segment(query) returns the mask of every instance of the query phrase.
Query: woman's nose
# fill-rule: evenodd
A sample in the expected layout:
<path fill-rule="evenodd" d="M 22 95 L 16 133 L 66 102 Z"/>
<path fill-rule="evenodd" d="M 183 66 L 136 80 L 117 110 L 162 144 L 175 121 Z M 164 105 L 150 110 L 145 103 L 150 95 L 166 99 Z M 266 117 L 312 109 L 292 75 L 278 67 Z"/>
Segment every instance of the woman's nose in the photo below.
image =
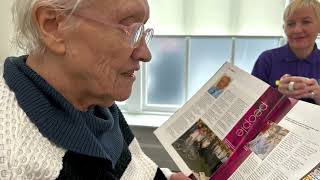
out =
<path fill-rule="evenodd" d="M 295 27 L 293 28 L 293 32 L 297 32 L 295 33 L 300 32 L 303 30 L 301 29 L 303 29 L 301 24 L 299 24 L 295 25 Z"/>
<path fill-rule="evenodd" d="M 152 56 L 150 51 L 149 48 L 143 38 L 139 43 L 138 45 L 133 51 L 131 56 L 133 59 L 141 61 L 146 62 L 150 61 Z"/>

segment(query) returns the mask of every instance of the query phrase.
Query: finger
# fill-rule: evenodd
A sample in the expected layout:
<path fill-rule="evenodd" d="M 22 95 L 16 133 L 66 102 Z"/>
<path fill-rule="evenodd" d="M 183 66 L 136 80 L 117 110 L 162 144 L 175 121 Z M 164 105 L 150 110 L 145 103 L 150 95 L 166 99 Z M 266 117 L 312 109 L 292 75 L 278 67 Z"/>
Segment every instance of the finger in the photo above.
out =
<path fill-rule="evenodd" d="M 300 83 L 304 83 L 309 79 L 304 78 L 306 77 L 296 76 L 289 76 L 291 77 L 286 77 L 280 80 L 280 83 L 287 84 L 292 81 L 293 82 L 297 83 L 302 82 Z"/>
<path fill-rule="evenodd" d="M 278 91 L 282 93 L 283 94 L 287 95 L 289 93 L 288 89 L 288 85 L 280 83 L 278 87 Z"/>
<path fill-rule="evenodd" d="M 295 82 L 293 85 L 293 89 L 294 91 L 298 90 L 302 90 L 306 88 L 307 88 L 307 87 L 306 83 L 302 82 Z"/>
<path fill-rule="evenodd" d="M 285 74 L 280 78 L 281 81 L 281 79 L 291 76 L 289 74 Z"/>
<path fill-rule="evenodd" d="M 305 81 L 308 86 L 317 85 L 318 85 L 318 83 L 316 79 L 312 78 L 311 78 L 309 79 L 308 79 Z"/>
<path fill-rule="evenodd" d="M 312 93 L 313 91 L 316 95 L 320 94 L 320 87 L 317 83 L 312 85 L 306 86 L 305 90 L 306 88 L 307 92 L 308 93 Z"/>
<path fill-rule="evenodd" d="M 300 96 L 304 96 L 310 93 L 311 92 L 306 89 L 301 89 L 303 90 L 296 90 L 292 92 L 288 92 L 288 96 L 296 98 Z"/>
<path fill-rule="evenodd" d="M 285 95 L 289 97 L 296 98 L 299 96 L 299 97 L 305 95 L 305 94 L 310 92 L 311 91 L 307 88 L 301 88 L 291 91 L 287 88 L 287 87 L 286 85 L 284 89 L 284 85 L 283 87 L 280 87 L 278 88 L 279 92 L 280 92 Z"/>
<path fill-rule="evenodd" d="M 315 93 L 313 92 L 307 92 L 309 93 L 304 93 L 304 94 L 293 97 L 293 98 L 298 99 L 305 98 L 309 98 L 314 99 L 315 95 Z"/>
<path fill-rule="evenodd" d="M 301 82 L 296 82 L 292 81 L 287 84 L 282 84 L 284 83 L 279 84 L 278 89 L 280 92 L 285 93 L 290 93 L 297 90 L 302 90 L 306 88 L 308 86 L 305 83 Z"/>
<path fill-rule="evenodd" d="M 309 94 L 307 94 L 306 98 L 313 98 L 311 99 L 317 98 L 318 100 L 320 93 L 320 87 L 317 81 L 316 84 L 308 86 L 305 88 L 308 90 Z"/>
<path fill-rule="evenodd" d="M 310 86 L 306 86 L 306 88 L 302 90 L 296 92 L 301 92 L 300 94 L 298 93 L 294 95 L 296 97 L 293 97 L 297 99 L 304 98 L 314 98 L 316 93 L 316 92 L 320 92 L 319 86 L 317 85 L 312 85 Z"/>
<path fill-rule="evenodd" d="M 197 177 L 193 174 L 192 174 L 188 177 L 192 180 L 197 180 Z"/>
<path fill-rule="evenodd" d="M 171 175 L 170 180 L 192 180 L 188 177 L 186 176 L 181 172 L 177 172 L 179 173 L 173 173 L 175 174 Z"/>

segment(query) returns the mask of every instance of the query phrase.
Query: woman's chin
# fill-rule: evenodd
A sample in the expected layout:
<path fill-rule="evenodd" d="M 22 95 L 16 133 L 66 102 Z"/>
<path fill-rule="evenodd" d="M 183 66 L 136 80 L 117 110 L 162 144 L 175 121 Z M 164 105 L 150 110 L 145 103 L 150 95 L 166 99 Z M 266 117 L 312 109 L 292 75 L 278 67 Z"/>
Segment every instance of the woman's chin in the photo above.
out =
<path fill-rule="evenodd" d="M 295 42 L 291 44 L 290 47 L 294 49 L 301 49 L 299 50 L 307 49 L 311 46 L 309 45 L 304 42 Z"/>
<path fill-rule="evenodd" d="M 122 93 L 118 95 L 117 100 L 118 101 L 124 101 L 128 99 L 130 97 L 131 93 L 131 88 L 130 91 L 122 92 Z"/>
<path fill-rule="evenodd" d="M 117 99 L 116 101 L 123 102 L 121 101 L 125 101 L 131 96 L 126 96 L 128 97 L 122 97 Z"/>

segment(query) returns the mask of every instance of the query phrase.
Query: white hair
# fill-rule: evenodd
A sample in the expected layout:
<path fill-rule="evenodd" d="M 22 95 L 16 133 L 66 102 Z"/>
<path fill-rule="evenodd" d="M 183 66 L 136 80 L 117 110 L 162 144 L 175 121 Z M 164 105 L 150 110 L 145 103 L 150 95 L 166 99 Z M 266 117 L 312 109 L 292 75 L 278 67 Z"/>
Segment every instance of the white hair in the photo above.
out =
<path fill-rule="evenodd" d="M 45 47 L 41 40 L 41 36 L 39 32 L 35 22 L 33 21 L 32 14 L 34 10 L 40 7 L 51 7 L 56 10 L 62 13 L 68 12 L 70 16 L 73 12 L 79 5 L 82 0 L 14 0 L 12 8 L 12 13 L 15 35 L 14 41 L 19 48 L 23 50 L 25 54 L 38 53 L 45 51 Z"/>

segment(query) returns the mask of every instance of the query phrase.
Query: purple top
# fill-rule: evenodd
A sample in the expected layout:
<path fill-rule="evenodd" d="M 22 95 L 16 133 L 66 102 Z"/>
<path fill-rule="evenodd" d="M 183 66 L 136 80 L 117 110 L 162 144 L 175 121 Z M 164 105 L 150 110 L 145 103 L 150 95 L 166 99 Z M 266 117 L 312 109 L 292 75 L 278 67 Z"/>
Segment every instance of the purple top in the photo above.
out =
<path fill-rule="evenodd" d="M 284 74 L 288 74 L 296 76 L 300 76 L 304 77 L 313 78 L 320 82 L 320 50 L 318 49 L 316 43 L 313 51 L 306 59 L 302 60 L 298 59 L 290 49 L 288 44 L 281 47 L 265 51 L 261 54 L 256 62 L 252 71 L 252 75 L 253 75 L 267 83 L 276 88 L 275 81 L 280 79 Z M 316 103 L 312 99 L 302 99 L 307 102 Z"/>

